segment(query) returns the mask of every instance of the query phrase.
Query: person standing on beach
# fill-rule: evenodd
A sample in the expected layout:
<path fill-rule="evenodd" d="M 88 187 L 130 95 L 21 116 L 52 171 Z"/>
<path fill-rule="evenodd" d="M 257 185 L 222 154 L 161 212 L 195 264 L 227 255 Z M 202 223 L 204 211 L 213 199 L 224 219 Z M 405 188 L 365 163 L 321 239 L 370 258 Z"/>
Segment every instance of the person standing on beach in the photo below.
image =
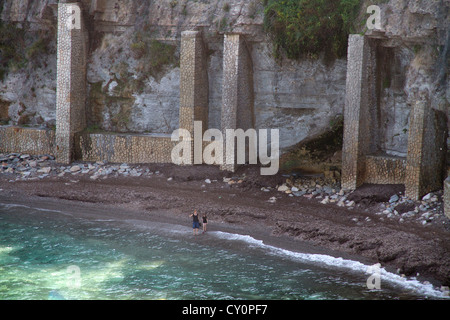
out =
<path fill-rule="evenodd" d="M 206 231 L 207 227 L 206 229 L 207 225 L 207 217 L 205 213 L 204 215 L 202 215 L 203 228 L 203 232 L 204 234 L 207 230 Z"/>
<path fill-rule="evenodd" d="M 197 215 L 197 210 L 194 210 L 194 213 L 189 216 L 192 217 L 193 217 L 193 233 L 194 235 L 198 234 L 199 224 L 200 226 L 199 220 L 198 213 Z"/>

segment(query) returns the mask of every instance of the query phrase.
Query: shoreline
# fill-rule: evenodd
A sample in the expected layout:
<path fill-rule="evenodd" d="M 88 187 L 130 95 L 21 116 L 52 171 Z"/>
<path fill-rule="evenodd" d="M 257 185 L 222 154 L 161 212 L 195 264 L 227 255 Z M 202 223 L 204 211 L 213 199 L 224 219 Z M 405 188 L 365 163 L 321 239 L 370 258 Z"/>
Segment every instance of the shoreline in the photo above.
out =
<path fill-rule="evenodd" d="M 148 170 L 153 175 L 129 176 L 106 174 L 92 179 L 92 172 L 84 175 L 81 171 L 57 174 L 58 164 L 51 163 L 53 174 L 40 178 L 28 180 L 13 173 L 0 174 L 0 201 L 49 206 L 55 208 L 62 204 L 77 208 L 80 216 L 89 219 L 103 217 L 129 222 L 133 220 L 144 224 L 152 221 L 187 226 L 191 226 L 189 215 L 196 208 L 200 214 L 208 213 L 208 231 L 220 231 L 250 236 L 272 246 L 295 252 L 323 254 L 361 262 L 367 265 L 379 264 L 389 272 L 430 282 L 437 287 L 450 285 L 450 230 L 448 224 L 437 219 L 424 225 L 419 221 L 405 219 L 402 223 L 397 219 L 388 219 L 378 214 L 380 203 L 367 203 L 364 191 L 373 194 L 374 188 L 353 193 L 355 205 L 340 207 L 335 203 L 323 203 L 323 197 L 293 196 L 277 189 L 285 184 L 286 178 L 282 173 L 275 176 L 260 176 L 257 167 L 242 167 L 234 174 L 223 172 L 215 167 L 202 165 L 185 167 L 170 165 L 129 165 L 130 169 Z M 380 186 L 392 193 L 394 187 Z M 80 167 L 91 165 L 79 163 Z"/>
<path fill-rule="evenodd" d="M 231 241 L 255 242 L 259 247 L 267 249 L 275 255 L 289 257 L 295 260 L 299 259 L 303 263 L 331 270 L 335 268 L 345 272 L 370 275 L 366 269 L 372 267 L 370 259 L 365 259 L 361 257 L 333 251 L 326 248 L 315 247 L 305 243 L 293 243 L 289 237 L 269 235 L 262 230 L 237 228 L 227 223 L 219 223 L 206 233 L 212 233 L 215 238 Z M 208 240 L 200 234 L 196 235 L 191 234 L 191 227 L 184 221 L 188 219 L 169 217 L 165 214 L 148 216 L 144 218 L 140 216 L 138 212 L 119 210 L 109 207 L 102 208 L 85 203 L 75 203 L 66 200 L 62 202 L 55 199 L 47 199 L 31 198 L 27 200 L 0 196 L 0 204 L 17 205 L 50 212 L 61 213 L 77 219 L 90 220 L 97 222 L 103 221 L 120 223 L 122 227 L 129 228 L 133 230 L 151 230 L 156 227 L 161 227 L 165 228 L 177 226 L 182 226 L 186 231 L 185 237 L 190 237 L 194 242 L 198 236 L 203 244 Z M 403 287 L 429 299 L 445 299 L 446 295 L 439 288 L 438 283 L 433 283 L 433 279 L 426 279 L 408 278 L 397 275 L 391 267 L 381 267 L 381 283 L 386 282 Z M 59 210 L 61 204 L 65 207 L 64 211 Z M 126 213 L 126 218 L 117 216 Z M 69 204 L 70 210 L 66 209 Z"/>

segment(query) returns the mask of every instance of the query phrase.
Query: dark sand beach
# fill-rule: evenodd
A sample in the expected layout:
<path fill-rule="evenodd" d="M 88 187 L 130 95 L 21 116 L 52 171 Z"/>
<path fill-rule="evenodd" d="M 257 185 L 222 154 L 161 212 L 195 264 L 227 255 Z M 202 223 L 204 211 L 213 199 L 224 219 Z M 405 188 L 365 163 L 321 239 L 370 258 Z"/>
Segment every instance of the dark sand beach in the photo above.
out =
<path fill-rule="evenodd" d="M 208 230 L 217 230 L 249 235 L 261 240 L 267 244 L 295 251 L 326 254 L 360 261 L 369 264 L 379 263 L 388 270 L 407 276 L 416 276 L 419 280 L 428 281 L 438 286 L 450 286 L 450 238 L 449 223 L 445 219 L 424 225 L 415 220 L 407 220 L 401 223 L 394 219 L 384 219 L 377 213 L 378 209 L 377 197 L 388 197 L 398 191 L 399 186 L 365 186 L 351 195 L 356 204 L 354 208 L 340 207 L 334 203 L 324 204 L 312 197 L 293 196 L 277 191 L 276 187 L 286 179 L 281 173 L 275 176 L 261 176 L 258 167 L 241 167 L 237 173 L 226 173 L 213 166 L 192 166 L 158 165 L 140 165 L 140 167 L 156 173 L 149 176 L 128 176 L 106 175 L 94 180 L 87 175 L 69 173 L 61 176 L 51 175 L 41 179 L 25 180 L 15 179 L 13 174 L 0 174 L 0 202 L 5 203 L 19 203 L 46 208 L 69 207 L 81 217 L 97 219 L 105 217 L 144 225 L 154 221 L 191 226 L 190 215 L 196 208 L 201 215 L 206 213 L 209 219 Z M 224 178 L 236 179 L 236 184 L 225 183 Z M 272 187 L 268 192 L 260 191 L 266 187 Z M 235 177 L 244 177 L 240 181 Z"/>

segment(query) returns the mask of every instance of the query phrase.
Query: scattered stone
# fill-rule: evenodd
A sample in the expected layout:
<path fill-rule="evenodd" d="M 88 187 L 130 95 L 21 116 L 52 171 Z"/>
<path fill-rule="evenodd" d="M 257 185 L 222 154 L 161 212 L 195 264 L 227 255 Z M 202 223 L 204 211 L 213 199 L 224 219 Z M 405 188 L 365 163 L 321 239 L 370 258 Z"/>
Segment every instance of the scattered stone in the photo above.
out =
<path fill-rule="evenodd" d="M 430 200 L 433 195 L 432 193 L 429 193 L 423 197 L 422 200 L 425 201 Z"/>
<path fill-rule="evenodd" d="M 80 166 L 76 165 L 75 165 L 70 168 L 70 172 L 77 172 L 81 170 Z"/>
<path fill-rule="evenodd" d="M 284 185 L 279 186 L 277 190 L 281 192 L 285 192 L 285 191 L 289 190 L 289 186 L 288 188 L 287 186 L 283 184 Z"/>
<path fill-rule="evenodd" d="M 291 189 L 292 192 L 297 192 L 300 190 L 296 187 L 294 185 Z"/>
<path fill-rule="evenodd" d="M 424 213 L 420 216 L 424 219 L 429 219 L 432 213 L 430 212 L 426 212 Z"/>
<path fill-rule="evenodd" d="M 324 204 L 329 204 L 330 202 L 330 198 L 327 196 L 319 203 Z"/>
<path fill-rule="evenodd" d="M 349 201 L 346 205 L 347 207 L 351 207 L 355 206 L 355 201 Z"/>
<path fill-rule="evenodd" d="M 342 202 L 342 198 L 337 204 L 337 206 L 341 207 L 345 207 L 345 204 L 343 200 Z"/>
<path fill-rule="evenodd" d="M 205 179 L 205 183 L 210 184 L 211 182 L 211 180 L 209 179 Z"/>
<path fill-rule="evenodd" d="M 435 194 L 432 198 L 431 196 L 430 202 L 437 202 L 438 200 L 438 198 Z"/>
<path fill-rule="evenodd" d="M 390 204 L 391 202 L 391 204 L 396 202 L 399 201 L 399 197 L 398 195 L 394 195 L 390 197 L 389 202 Z"/>
<path fill-rule="evenodd" d="M 334 189 L 329 186 L 324 186 L 322 189 L 324 192 L 330 195 L 334 193 L 333 190 Z"/>
<path fill-rule="evenodd" d="M 403 219 L 404 218 L 410 218 L 415 216 L 416 214 L 416 212 L 414 211 L 411 211 L 404 213 L 401 215 Z"/>
<path fill-rule="evenodd" d="M 299 197 L 304 195 L 307 193 L 304 191 L 295 191 L 297 192 L 292 192 L 293 195 L 297 197 Z"/>
<path fill-rule="evenodd" d="M 450 296 L 450 290 L 448 286 L 441 286 L 440 288 L 441 292 L 445 293 L 444 294 L 444 296 Z"/>
<path fill-rule="evenodd" d="M 49 174 L 51 172 L 52 168 L 50 167 L 45 167 L 40 169 L 36 172 L 40 173 Z"/>
<path fill-rule="evenodd" d="M 276 197 L 272 197 L 267 201 L 270 203 L 275 203 L 276 201 Z"/>

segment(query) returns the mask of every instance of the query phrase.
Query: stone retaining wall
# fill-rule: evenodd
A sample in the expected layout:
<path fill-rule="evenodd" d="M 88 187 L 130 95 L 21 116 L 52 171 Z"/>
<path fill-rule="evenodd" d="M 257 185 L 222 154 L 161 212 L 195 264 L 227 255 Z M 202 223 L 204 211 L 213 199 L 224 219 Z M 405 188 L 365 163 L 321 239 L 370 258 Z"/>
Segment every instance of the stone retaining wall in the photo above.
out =
<path fill-rule="evenodd" d="M 33 154 L 37 155 L 44 154 L 55 155 L 55 131 L 51 130 L 30 128 L 25 128 L 10 126 L 0 126 L 0 152 L 9 153 L 15 153 L 13 152 L 28 154 Z"/>
<path fill-rule="evenodd" d="M 106 133 L 83 133 L 75 135 L 75 150 L 76 158 L 83 161 L 106 161 L 114 163 L 172 163 L 171 154 L 172 149 L 178 142 L 171 141 L 170 135 L 137 135 Z"/>
<path fill-rule="evenodd" d="M 367 183 L 376 184 L 404 184 L 405 182 L 406 162 L 405 158 L 396 157 L 384 155 L 369 155 L 365 157 L 365 177 L 364 181 Z"/>

